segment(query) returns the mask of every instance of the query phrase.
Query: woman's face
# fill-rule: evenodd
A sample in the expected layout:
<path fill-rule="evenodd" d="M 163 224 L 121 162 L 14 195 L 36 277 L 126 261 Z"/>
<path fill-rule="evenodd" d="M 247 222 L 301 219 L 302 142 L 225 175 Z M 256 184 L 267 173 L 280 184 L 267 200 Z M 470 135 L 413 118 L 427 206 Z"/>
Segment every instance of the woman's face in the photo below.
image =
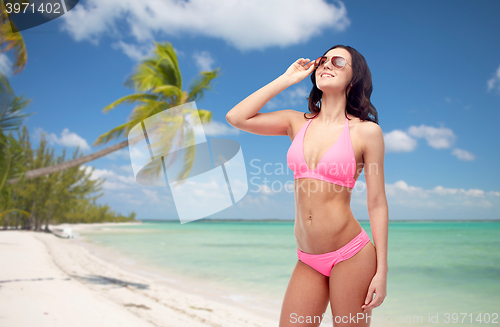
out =
<path fill-rule="evenodd" d="M 323 93 L 332 91 L 335 92 L 345 92 L 345 90 L 348 86 L 351 80 L 353 72 L 352 69 L 352 59 L 350 53 L 346 50 L 342 48 L 335 48 L 326 53 L 327 60 L 324 65 L 317 68 L 315 72 L 316 84 L 317 88 L 321 90 Z M 346 58 L 347 63 L 343 69 L 337 69 L 332 65 L 331 58 L 336 55 Z"/>

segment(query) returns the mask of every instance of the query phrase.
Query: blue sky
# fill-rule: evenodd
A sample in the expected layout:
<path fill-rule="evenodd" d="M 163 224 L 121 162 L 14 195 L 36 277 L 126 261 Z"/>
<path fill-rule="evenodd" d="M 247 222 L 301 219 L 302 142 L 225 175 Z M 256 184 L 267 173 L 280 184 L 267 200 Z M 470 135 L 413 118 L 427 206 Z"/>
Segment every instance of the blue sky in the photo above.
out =
<path fill-rule="evenodd" d="M 15 92 L 33 100 L 26 112 L 37 112 L 25 121 L 36 145 L 42 132 L 46 132 L 51 143 L 59 152 L 65 145 L 70 154 L 78 143 L 86 154 L 105 148 L 90 146 L 100 135 L 125 122 L 133 107 L 124 104 L 106 114 L 101 109 L 133 91 L 122 85 L 140 59 L 147 55 L 155 42 L 172 42 L 177 53 L 185 86 L 202 70 L 220 67 L 224 74 L 217 79 L 213 90 L 197 103 L 197 107 L 212 111 L 214 124 L 205 128 L 207 137 L 234 139 L 241 144 L 248 175 L 249 191 L 241 201 L 209 218 L 294 219 L 294 194 L 288 186 L 294 181 L 292 171 L 286 167 L 286 153 L 292 141 L 286 136 L 261 136 L 237 130 L 226 122 L 225 114 L 242 99 L 279 76 L 298 58 L 315 58 L 335 44 L 351 45 L 364 55 L 372 72 L 374 89 L 371 100 L 377 110 L 386 145 L 385 177 L 390 219 L 499 219 L 500 189 L 497 176 L 499 153 L 497 125 L 500 117 L 500 43 L 497 38 L 500 27 L 500 2 L 496 1 L 349 1 L 337 2 L 317 0 L 308 1 L 284 0 L 250 1 L 231 8 L 226 1 L 206 0 L 187 1 L 181 6 L 177 1 L 83 0 L 69 13 L 48 23 L 22 32 L 28 51 L 28 64 L 19 75 L 9 74 L 12 54 L 0 55 L 0 69 L 9 76 Z M 88 164 L 95 168 L 93 178 L 105 178 L 104 195 L 99 201 L 124 214 L 135 211 L 140 219 L 178 219 L 169 188 L 139 186 L 134 180 L 128 149 L 123 150 Z M 306 97 L 311 87 L 311 81 L 307 78 L 271 100 L 260 112 L 288 109 L 307 112 Z M 363 174 L 350 203 L 355 217 L 360 220 L 368 219 Z M 267 163 L 271 174 L 257 173 Z M 285 167 L 284 175 L 272 171 Z"/>

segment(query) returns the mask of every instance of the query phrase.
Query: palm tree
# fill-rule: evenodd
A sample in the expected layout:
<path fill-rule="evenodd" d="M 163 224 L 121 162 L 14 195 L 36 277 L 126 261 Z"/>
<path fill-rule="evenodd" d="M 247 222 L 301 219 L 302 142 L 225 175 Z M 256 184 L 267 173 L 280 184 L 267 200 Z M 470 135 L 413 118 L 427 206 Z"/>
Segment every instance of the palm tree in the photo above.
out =
<path fill-rule="evenodd" d="M 27 61 L 27 53 L 24 41 L 22 36 L 20 32 L 14 33 L 12 29 L 11 23 L 7 15 L 5 5 L 3 0 L 0 0 L 0 54 L 14 49 L 15 55 L 15 60 L 14 65 L 15 71 L 12 73 L 16 74 L 20 72 L 25 66 Z M 19 1 L 7 0 L 6 3 L 14 3 Z"/>
<path fill-rule="evenodd" d="M 9 178 L 16 177 L 22 180 L 24 169 L 24 153 L 18 141 L 11 135 L 6 135 L 0 132 L 0 218 L 12 212 L 17 212 L 29 217 L 29 213 L 25 211 L 12 206 L 12 202 L 13 188 L 6 185 L 6 180 Z M 5 223 L 8 220 L 4 219 Z"/>
<path fill-rule="evenodd" d="M 22 110 L 28 105 L 31 100 L 26 100 L 21 96 L 16 96 L 13 91 L 7 78 L 0 72 L 0 218 L 12 212 L 18 212 L 22 214 L 27 215 L 26 211 L 18 209 L 12 207 L 12 198 L 14 191 L 6 182 L 13 178 L 22 179 L 25 169 L 23 150 L 19 143 L 11 134 L 7 135 L 3 132 L 9 130 L 17 130 L 24 118 L 32 114 L 22 114 Z M 8 220 L 4 219 L 5 223 Z"/>
<path fill-rule="evenodd" d="M 183 89 L 182 79 L 176 55 L 173 47 L 169 42 L 161 43 L 155 43 L 156 47 L 152 57 L 142 60 L 134 72 L 125 82 L 125 86 L 134 87 L 138 93 L 126 96 L 114 102 L 103 109 L 104 114 L 122 103 L 138 104 L 133 110 L 127 122 L 100 136 L 93 145 L 102 145 L 113 139 L 118 139 L 122 136 L 127 136 L 129 131 L 136 125 L 140 124 L 143 120 L 167 109 L 201 99 L 205 91 L 210 90 L 216 77 L 220 76 L 220 68 L 209 71 L 202 71 L 197 78 L 190 85 L 187 91 Z M 130 145 L 128 139 L 94 153 L 80 158 L 52 166 L 26 172 L 25 178 L 29 179 L 58 172 L 99 158 Z M 187 124 L 185 120 L 185 116 L 193 113 L 186 109 L 179 117 L 179 113 L 171 113 L 172 117 L 170 133 L 179 133 L 181 142 L 184 138 L 184 128 Z M 202 124 L 210 123 L 213 114 L 206 110 L 198 109 L 199 116 Z M 192 162 L 193 152 L 188 154 L 188 163 L 183 171 L 183 176 L 188 175 Z M 20 179 L 10 179 L 8 183 L 15 183 Z M 172 144 L 167 144 L 168 148 Z"/>
<path fill-rule="evenodd" d="M 7 185 L 7 179 L 14 179 L 20 180 L 24 177 L 24 173 L 22 149 L 16 139 L 10 135 L 5 135 L 3 131 L 17 129 L 21 124 L 23 119 L 29 115 L 20 113 L 23 108 L 27 106 L 30 100 L 24 100 L 23 96 L 19 97 L 15 96 L 8 79 L 0 72 L 0 217 L 8 214 L 11 212 L 18 212 L 25 215 L 29 215 L 25 210 L 16 209 L 11 207 L 13 189 Z M 25 66 L 27 61 L 27 53 L 25 44 L 22 36 L 20 32 L 14 33 L 12 27 L 11 23 L 7 15 L 4 1 L 0 0 L 0 54 L 14 50 L 15 56 L 15 61 L 13 66 L 15 74 L 19 73 Z M 7 0 L 8 3 L 13 3 L 17 1 Z"/>

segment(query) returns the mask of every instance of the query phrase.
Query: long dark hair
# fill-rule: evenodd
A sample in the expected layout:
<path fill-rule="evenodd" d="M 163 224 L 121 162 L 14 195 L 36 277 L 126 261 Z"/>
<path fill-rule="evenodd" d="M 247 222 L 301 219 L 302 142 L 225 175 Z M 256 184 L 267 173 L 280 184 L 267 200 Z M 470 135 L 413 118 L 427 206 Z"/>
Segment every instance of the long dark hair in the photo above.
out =
<path fill-rule="evenodd" d="M 349 46 L 340 45 L 336 45 L 326 51 L 324 55 L 329 51 L 336 48 L 342 48 L 346 50 L 351 54 L 353 71 L 352 78 L 349 85 L 353 84 L 348 93 L 348 88 L 345 89 L 347 102 L 345 112 L 350 114 L 360 118 L 362 120 L 368 120 L 378 124 L 378 114 L 370 99 L 373 88 L 371 74 L 365 59 L 357 50 Z M 321 108 L 322 91 L 317 88 L 316 84 L 315 69 L 311 74 L 311 79 L 313 86 L 308 98 L 308 105 L 310 112 L 316 114 L 320 112 Z M 306 117 L 304 113 L 304 118 L 311 119 Z"/>

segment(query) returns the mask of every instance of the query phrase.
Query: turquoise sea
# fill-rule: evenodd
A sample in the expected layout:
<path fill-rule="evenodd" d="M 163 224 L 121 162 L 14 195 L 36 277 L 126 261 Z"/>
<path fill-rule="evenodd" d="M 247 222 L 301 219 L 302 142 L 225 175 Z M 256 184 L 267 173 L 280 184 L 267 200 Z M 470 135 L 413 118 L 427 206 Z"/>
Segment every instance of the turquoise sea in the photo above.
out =
<path fill-rule="evenodd" d="M 446 221 L 425 221 L 421 222 L 391 221 L 389 225 L 388 276 L 387 296 L 383 304 L 372 312 L 373 320 L 372 326 L 445 326 L 449 325 L 472 326 L 500 326 L 500 221 Z M 154 271 L 155 276 L 177 276 L 187 283 L 196 281 L 208 290 L 224 290 L 233 300 L 262 305 L 278 313 L 292 271 L 297 261 L 292 221 L 257 222 L 253 221 L 197 221 L 185 224 L 176 222 L 145 222 L 140 225 L 104 227 L 82 236 L 88 241 L 115 253 L 131 267 L 135 266 Z M 373 241 L 369 222 L 360 221 L 362 226 Z"/>

